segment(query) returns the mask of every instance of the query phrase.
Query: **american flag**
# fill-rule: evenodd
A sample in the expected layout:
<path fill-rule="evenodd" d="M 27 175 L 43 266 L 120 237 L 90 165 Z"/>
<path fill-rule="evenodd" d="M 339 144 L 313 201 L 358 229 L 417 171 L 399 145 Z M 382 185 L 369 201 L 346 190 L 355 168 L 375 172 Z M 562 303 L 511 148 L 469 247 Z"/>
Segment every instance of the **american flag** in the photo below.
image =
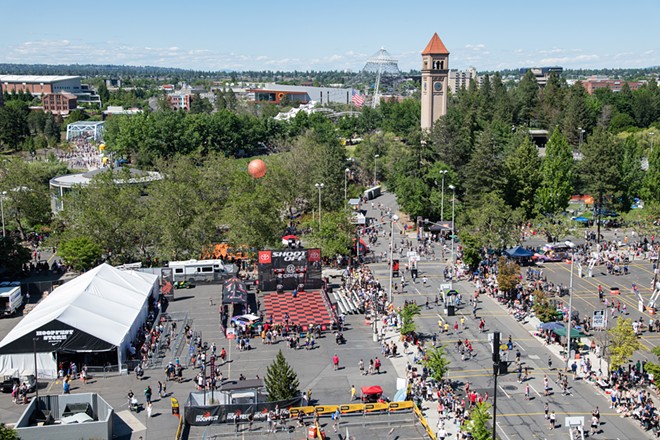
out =
<path fill-rule="evenodd" d="M 352 90 L 352 102 L 356 107 L 360 107 L 364 104 L 365 100 L 364 96 L 360 95 L 356 90 Z"/>

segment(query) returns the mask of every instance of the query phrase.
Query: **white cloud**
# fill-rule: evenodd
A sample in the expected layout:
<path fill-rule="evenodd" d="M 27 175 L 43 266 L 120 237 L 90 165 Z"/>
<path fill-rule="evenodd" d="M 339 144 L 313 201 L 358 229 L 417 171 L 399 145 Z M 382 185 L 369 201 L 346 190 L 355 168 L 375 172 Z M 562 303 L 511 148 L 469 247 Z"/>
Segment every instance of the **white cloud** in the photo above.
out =
<path fill-rule="evenodd" d="M 465 47 L 467 49 L 475 51 L 480 51 L 484 49 L 486 47 L 485 44 L 475 44 L 477 45 L 470 44 L 466 44 Z"/>

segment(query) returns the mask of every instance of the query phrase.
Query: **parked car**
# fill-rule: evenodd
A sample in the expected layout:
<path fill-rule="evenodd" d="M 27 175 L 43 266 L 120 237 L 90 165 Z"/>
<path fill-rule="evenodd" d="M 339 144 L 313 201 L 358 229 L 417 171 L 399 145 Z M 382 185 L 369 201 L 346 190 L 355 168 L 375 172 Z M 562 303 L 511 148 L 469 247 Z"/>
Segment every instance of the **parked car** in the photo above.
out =
<path fill-rule="evenodd" d="M 37 383 L 34 375 L 25 375 L 20 377 L 16 376 L 5 376 L 2 382 L 1 389 L 3 393 L 11 393 L 14 384 L 22 385 L 20 384 L 26 383 L 28 388 L 28 392 L 33 392 L 36 388 Z"/>

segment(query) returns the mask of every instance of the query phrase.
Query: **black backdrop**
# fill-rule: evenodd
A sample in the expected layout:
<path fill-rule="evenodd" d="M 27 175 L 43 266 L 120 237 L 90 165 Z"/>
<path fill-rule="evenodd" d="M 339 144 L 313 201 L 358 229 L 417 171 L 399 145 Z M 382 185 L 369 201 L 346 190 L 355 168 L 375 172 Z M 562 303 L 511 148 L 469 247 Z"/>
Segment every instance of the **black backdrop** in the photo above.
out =
<path fill-rule="evenodd" d="M 305 289 L 317 289 L 322 288 L 321 250 L 315 247 L 314 249 L 276 250 L 259 250 L 258 266 L 259 284 L 260 289 L 264 291 L 276 291 L 278 284 L 282 286 L 283 290 L 295 290 L 299 284 L 303 284 Z"/>

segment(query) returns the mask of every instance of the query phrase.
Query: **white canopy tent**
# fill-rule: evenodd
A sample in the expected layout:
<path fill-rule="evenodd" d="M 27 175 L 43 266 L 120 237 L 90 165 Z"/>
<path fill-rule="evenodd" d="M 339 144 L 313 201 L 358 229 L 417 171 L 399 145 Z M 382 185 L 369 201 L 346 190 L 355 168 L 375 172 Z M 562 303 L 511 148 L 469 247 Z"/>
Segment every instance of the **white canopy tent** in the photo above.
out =
<path fill-rule="evenodd" d="M 118 364 L 124 363 L 125 355 L 140 326 L 146 321 L 150 296 L 157 297 L 159 291 L 158 276 L 142 272 L 118 270 L 107 264 L 102 264 L 59 287 L 37 305 L 0 343 L 0 375 L 34 374 L 34 352 L 36 351 L 39 378 L 57 378 L 57 353 L 87 353 L 106 352 L 116 350 Z"/>

